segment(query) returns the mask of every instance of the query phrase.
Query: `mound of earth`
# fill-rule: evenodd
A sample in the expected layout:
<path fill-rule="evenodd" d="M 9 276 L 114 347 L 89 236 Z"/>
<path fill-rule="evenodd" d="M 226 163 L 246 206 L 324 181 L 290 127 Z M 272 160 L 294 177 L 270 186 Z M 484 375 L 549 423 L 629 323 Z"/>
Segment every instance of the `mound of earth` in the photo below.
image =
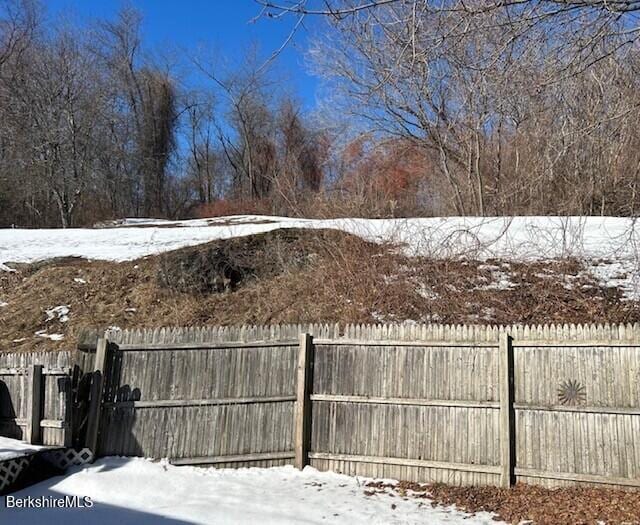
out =
<path fill-rule="evenodd" d="M 50 350 L 75 348 L 78 336 L 87 326 L 100 331 L 108 327 L 133 328 L 137 327 L 326 322 L 333 323 L 427 322 L 448 323 L 509 324 L 640 322 L 639 302 L 626 299 L 618 287 L 603 287 L 580 261 L 571 259 L 525 262 L 486 260 L 435 259 L 406 256 L 397 246 L 373 244 L 347 233 L 331 230 L 277 230 L 267 233 L 218 241 L 133 261 L 105 262 L 76 259 L 59 259 L 16 267 L 16 273 L 0 272 L 0 350 Z"/>
<path fill-rule="evenodd" d="M 321 243 L 331 238 L 338 239 L 347 235 L 331 230 L 317 232 L 301 229 L 285 229 L 249 236 L 217 241 L 206 244 L 165 253 L 159 257 L 157 278 L 159 285 L 175 291 L 187 293 L 217 293 L 234 290 L 252 280 L 272 278 L 286 272 L 296 272 L 311 262 Z"/>

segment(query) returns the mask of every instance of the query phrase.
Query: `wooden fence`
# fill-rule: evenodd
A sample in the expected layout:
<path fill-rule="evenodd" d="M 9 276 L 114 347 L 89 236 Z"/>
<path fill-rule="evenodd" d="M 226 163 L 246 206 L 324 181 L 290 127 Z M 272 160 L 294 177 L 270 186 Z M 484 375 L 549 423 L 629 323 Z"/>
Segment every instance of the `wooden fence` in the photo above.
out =
<path fill-rule="evenodd" d="M 516 481 L 556 486 L 578 482 L 640 487 L 640 328 L 636 326 L 576 326 L 514 327 L 399 325 L 356 326 L 294 325 L 290 326 L 143 330 L 110 333 L 92 366 L 102 379 L 102 397 L 87 434 L 95 437 L 98 453 L 168 457 L 175 463 L 232 466 L 309 465 L 350 474 L 458 484 L 510 484 Z"/>
<path fill-rule="evenodd" d="M 91 350 L 49 353 L 0 353 L 0 434 L 52 445 L 87 447 L 101 455 L 112 454 L 170 458 L 175 464 L 206 464 L 231 467 L 291 464 L 360 475 L 461 484 L 510 484 L 516 481 L 556 486 L 579 482 L 640 488 L 640 329 L 638 325 L 510 327 L 415 325 L 290 325 L 286 326 L 168 329 L 110 332 Z"/>
<path fill-rule="evenodd" d="M 72 437 L 72 374 L 75 352 L 0 353 L 0 435 L 46 445 L 70 446 Z"/>

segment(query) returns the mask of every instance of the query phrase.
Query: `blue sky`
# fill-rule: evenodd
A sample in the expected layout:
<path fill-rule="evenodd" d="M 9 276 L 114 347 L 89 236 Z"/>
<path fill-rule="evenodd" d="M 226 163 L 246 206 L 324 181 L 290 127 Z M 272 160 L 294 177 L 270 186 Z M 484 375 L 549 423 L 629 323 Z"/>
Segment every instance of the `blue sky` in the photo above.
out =
<path fill-rule="evenodd" d="M 161 51 L 172 50 L 178 54 L 180 49 L 188 49 L 194 52 L 206 48 L 213 49 L 231 65 L 241 60 L 245 51 L 256 43 L 260 52 L 266 58 L 283 44 L 293 25 L 293 19 L 275 20 L 261 19 L 254 23 L 249 22 L 260 12 L 260 6 L 252 0 L 129 0 L 126 5 L 132 5 L 143 13 L 143 38 L 147 47 Z M 307 20 L 307 28 L 301 28 L 294 40 L 279 56 L 275 65 L 281 78 L 286 78 L 289 89 L 303 104 L 306 109 L 311 109 L 315 106 L 317 83 L 316 79 L 308 73 L 304 61 L 304 53 L 313 20 Z M 92 19 L 113 17 L 125 3 L 119 0 L 45 0 L 49 16 L 81 24 L 90 23 Z"/>

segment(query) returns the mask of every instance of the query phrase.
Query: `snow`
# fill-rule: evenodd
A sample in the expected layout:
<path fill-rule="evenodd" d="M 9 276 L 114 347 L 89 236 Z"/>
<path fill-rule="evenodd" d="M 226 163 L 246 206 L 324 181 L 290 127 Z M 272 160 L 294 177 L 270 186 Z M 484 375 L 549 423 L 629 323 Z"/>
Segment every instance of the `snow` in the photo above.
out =
<path fill-rule="evenodd" d="M 94 504 L 91 508 L 3 508 L 2 515 L 10 523 L 82 525 L 89 523 L 97 525 L 114 523 L 143 525 L 160 523 L 229 524 L 257 523 L 264 524 L 341 524 L 358 525 L 427 523 L 431 525 L 449 524 L 486 525 L 496 523 L 488 512 L 472 516 L 450 507 L 431 506 L 430 500 L 384 494 L 364 495 L 366 479 L 318 471 L 309 467 L 300 472 L 291 467 L 236 469 L 199 469 L 191 467 L 176 467 L 164 462 L 155 462 L 139 458 L 120 458 L 110 457 L 101 459 L 89 466 L 71 468 L 65 477 L 53 478 L 13 494 L 14 498 L 60 498 L 66 496 L 90 497 Z"/>
<path fill-rule="evenodd" d="M 68 305 L 60 305 L 47 310 L 46 311 L 46 323 L 57 318 L 62 323 L 68 322 L 69 318 L 70 309 Z"/>
<path fill-rule="evenodd" d="M 466 255 L 488 258 L 542 259 L 572 256 L 596 259 L 637 257 L 640 228 L 633 219 L 606 217 L 547 217 L 479 218 L 353 219 L 318 220 L 263 216 L 233 216 L 182 221 L 146 221 L 144 227 L 131 226 L 97 229 L 36 230 L 0 229 L 0 262 L 26 263 L 58 257 L 77 257 L 114 261 L 129 260 L 214 240 L 260 233 L 280 228 L 339 229 L 376 242 L 392 242 L 405 245 L 410 253 L 442 257 Z"/>
<path fill-rule="evenodd" d="M 423 283 L 419 283 L 416 289 L 417 293 L 424 298 L 430 300 L 434 300 L 438 298 L 438 294 L 429 287 Z"/>
<path fill-rule="evenodd" d="M 7 266 L 1 262 L 0 263 L 0 272 L 5 271 L 3 272 L 8 272 L 12 273 L 16 271 L 16 270 Z"/>
<path fill-rule="evenodd" d="M 3 461 L 22 456 L 41 450 L 46 447 L 28 444 L 24 442 L 6 437 L 0 436 L 0 462 Z"/>
<path fill-rule="evenodd" d="M 36 336 L 52 340 L 53 341 L 59 341 L 64 339 L 64 335 L 62 334 L 56 333 L 52 334 L 48 334 L 46 330 L 40 330 L 35 332 Z"/>
<path fill-rule="evenodd" d="M 180 221 L 170 221 L 151 219 L 126 219 L 113 223 L 115 227 L 92 229 L 40 230 L 0 229 L 0 267 L 9 272 L 8 263 L 27 263 L 59 257 L 76 257 L 112 261 L 130 260 L 215 240 L 266 232 L 280 228 L 335 229 L 354 234 L 371 241 L 399 244 L 408 254 L 436 257 L 466 257 L 480 259 L 496 258 L 519 261 L 574 257 L 587 261 L 598 269 L 596 274 L 606 285 L 612 274 L 626 274 L 625 278 L 614 278 L 628 298 L 640 298 L 640 279 L 638 271 L 640 256 L 640 226 L 632 218 L 600 217 L 502 217 L 492 218 L 464 217 L 397 219 L 342 219 L 320 220 L 244 215 Z"/>
<path fill-rule="evenodd" d="M 79 284 L 85 284 L 88 282 L 84 279 L 80 278 L 74 278 L 73 281 Z"/>
<path fill-rule="evenodd" d="M 511 280 L 511 275 L 508 271 L 508 265 L 504 265 L 501 267 L 494 265 L 484 264 L 478 266 L 478 270 L 489 270 L 491 273 L 491 282 L 485 285 L 479 286 L 475 289 L 482 290 L 509 290 L 515 288 L 516 286 Z"/>
<path fill-rule="evenodd" d="M 2 308 L 7 307 L 9 303 L 5 302 L 0 300 L 0 308 Z"/>

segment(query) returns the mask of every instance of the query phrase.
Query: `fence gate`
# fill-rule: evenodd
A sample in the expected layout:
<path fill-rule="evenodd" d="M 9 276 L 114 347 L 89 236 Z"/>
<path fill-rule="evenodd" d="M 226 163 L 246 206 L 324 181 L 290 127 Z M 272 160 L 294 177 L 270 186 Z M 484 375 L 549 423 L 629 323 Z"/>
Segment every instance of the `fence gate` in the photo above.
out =
<path fill-rule="evenodd" d="M 204 337 L 196 339 L 188 337 L 190 333 L 163 331 L 147 337 L 133 335 L 126 339 L 99 340 L 95 356 L 92 389 L 89 407 L 86 446 L 100 455 L 117 455 L 167 457 L 175 464 L 210 464 L 218 466 L 273 466 L 294 463 L 293 415 L 296 398 L 296 373 L 299 339 L 251 342 L 217 341 Z"/>

